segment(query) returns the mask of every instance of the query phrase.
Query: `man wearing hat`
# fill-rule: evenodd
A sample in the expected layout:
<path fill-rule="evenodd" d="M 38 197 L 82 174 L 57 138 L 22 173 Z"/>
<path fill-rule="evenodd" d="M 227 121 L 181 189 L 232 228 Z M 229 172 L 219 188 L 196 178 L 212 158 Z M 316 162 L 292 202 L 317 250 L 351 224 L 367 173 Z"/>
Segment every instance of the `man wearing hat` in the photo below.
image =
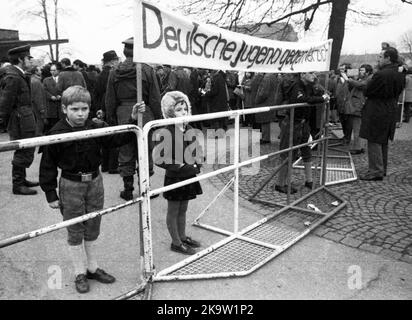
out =
<path fill-rule="evenodd" d="M 9 49 L 8 55 L 11 65 L 6 66 L 0 70 L 0 124 L 8 122 L 8 132 L 11 140 L 25 139 L 35 137 L 36 129 L 36 121 L 31 102 L 30 77 L 26 76 L 25 71 L 31 68 L 31 64 L 30 45 Z M 36 182 L 30 182 L 26 180 L 26 168 L 29 168 L 34 159 L 34 148 L 29 149 L 15 150 L 12 162 L 12 182 L 13 186 L 12 190 L 14 194 L 25 195 L 33 195 L 38 192 L 29 188 L 40 185 Z"/>
<path fill-rule="evenodd" d="M 114 125 L 117 123 L 110 123 L 106 116 L 107 113 L 105 103 L 105 97 L 107 84 L 110 71 L 115 69 L 119 63 L 119 58 L 114 50 L 111 50 L 104 53 L 102 61 L 103 65 L 102 72 L 98 75 L 97 79 L 96 90 L 96 104 L 98 109 L 101 109 L 96 112 L 103 117 L 110 125 Z M 102 161 L 102 172 L 109 172 L 110 174 L 114 174 L 118 173 L 118 148 L 110 149 L 103 148 Z"/>
<path fill-rule="evenodd" d="M 137 101 L 136 76 L 136 65 L 133 61 L 133 38 L 130 38 L 123 42 L 125 46 L 123 52 L 126 57 L 125 61 L 119 64 L 118 68 L 110 72 L 108 81 L 105 104 L 107 115 L 107 120 L 111 123 L 117 123 L 118 125 L 127 124 L 132 110 Z M 141 65 L 142 73 L 142 97 L 147 107 L 143 115 L 143 122 L 144 124 L 152 120 L 162 118 L 160 99 L 160 92 L 155 72 L 152 67 L 146 64 Z M 136 143 L 132 143 L 119 148 L 119 170 L 124 182 L 124 189 L 120 194 L 121 198 L 128 200 L 133 200 L 134 181 L 133 177 L 136 171 L 137 153 Z M 153 162 L 150 151 L 149 159 L 149 169 L 151 174 L 153 174 Z M 149 142 L 149 151 L 152 150 L 152 143 Z"/>

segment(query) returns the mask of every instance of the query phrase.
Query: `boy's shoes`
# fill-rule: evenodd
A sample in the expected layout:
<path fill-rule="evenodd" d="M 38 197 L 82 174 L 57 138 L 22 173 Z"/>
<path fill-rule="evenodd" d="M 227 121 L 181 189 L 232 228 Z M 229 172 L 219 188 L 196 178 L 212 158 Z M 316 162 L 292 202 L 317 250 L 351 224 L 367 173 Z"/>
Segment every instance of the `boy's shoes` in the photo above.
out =
<path fill-rule="evenodd" d="M 116 281 L 115 277 L 107 273 L 103 270 L 99 268 L 98 267 L 94 273 L 91 273 L 88 269 L 87 272 L 87 278 L 95 280 L 101 283 L 108 284 L 112 283 Z"/>
<path fill-rule="evenodd" d="M 182 253 L 186 255 L 192 255 L 196 253 L 196 250 L 184 244 L 183 243 L 179 245 L 174 245 L 172 242 L 171 246 L 171 250 L 177 252 Z"/>
<path fill-rule="evenodd" d="M 24 186 L 13 187 L 12 192 L 13 190 L 13 194 L 20 195 L 36 195 L 38 191 L 30 189 L 27 187 L 23 185 Z"/>
<path fill-rule="evenodd" d="M 119 174 L 119 170 L 117 169 L 109 169 L 108 172 L 108 174 Z"/>
<path fill-rule="evenodd" d="M 288 190 L 288 186 L 286 185 L 283 186 L 275 185 L 275 190 L 279 192 L 287 194 Z M 293 194 L 297 193 L 298 190 L 296 188 L 292 187 L 291 188 L 291 194 Z"/>
<path fill-rule="evenodd" d="M 314 188 L 313 187 L 313 182 L 310 182 L 306 181 L 305 183 L 305 187 L 309 188 L 310 189 Z"/>
<path fill-rule="evenodd" d="M 78 292 L 82 294 L 85 293 L 89 292 L 90 289 L 89 284 L 87 278 L 85 274 L 80 274 L 76 276 L 75 281 L 75 287 L 77 291 Z"/>
<path fill-rule="evenodd" d="M 199 248 L 201 245 L 198 241 L 194 240 L 191 238 L 187 236 L 185 240 L 182 240 L 183 243 L 188 246 L 194 248 Z"/>

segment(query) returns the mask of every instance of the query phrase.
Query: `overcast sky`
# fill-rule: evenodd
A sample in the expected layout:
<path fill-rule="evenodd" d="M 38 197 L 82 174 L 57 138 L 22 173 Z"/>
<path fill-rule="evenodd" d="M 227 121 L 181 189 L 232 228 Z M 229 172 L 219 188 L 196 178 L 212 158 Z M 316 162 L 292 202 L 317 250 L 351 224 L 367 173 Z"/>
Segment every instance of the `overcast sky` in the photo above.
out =
<path fill-rule="evenodd" d="M 78 58 L 90 64 L 100 63 L 103 52 L 113 49 L 121 56 L 122 48 L 121 41 L 133 35 L 132 11 L 128 10 L 132 5 L 133 0 L 59 0 L 63 7 L 70 12 L 61 16 L 60 31 L 60 38 L 68 38 L 70 43 L 62 46 L 72 52 L 72 58 Z M 347 24 L 342 53 L 377 53 L 382 41 L 398 42 L 401 35 L 407 30 L 412 28 L 412 5 L 402 5 L 400 0 L 352 0 L 352 2 L 359 3 L 361 9 L 382 9 L 392 16 L 382 21 L 378 26 L 361 25 L 349 22 Z M 20 31 L 20 39 L 40 39 L 44 32 L 44 26 L 40 20 L 28 20 L 16 14 L 15 1 L 0 0 L 0 28 L 9 29 L 16 29 Z M 327 32 L 328 15 L 320 13 L 313 28 L 314 30 L 306 34 L 306 40 L 321 40 L 326 39 Z M 37 0 L 22 0 L 27 6 L 21 8 L 29 8 L 37 2 Z M 173 7 L 174 0 L 161 1 L 163 6 Z M 38 49 L 33 51 L 34 55 L 42 53 Z M 43 53 L 47 50 L 47 47 L 42 47 Z M 118 4 L 113 6 L 114 1 Z"/>

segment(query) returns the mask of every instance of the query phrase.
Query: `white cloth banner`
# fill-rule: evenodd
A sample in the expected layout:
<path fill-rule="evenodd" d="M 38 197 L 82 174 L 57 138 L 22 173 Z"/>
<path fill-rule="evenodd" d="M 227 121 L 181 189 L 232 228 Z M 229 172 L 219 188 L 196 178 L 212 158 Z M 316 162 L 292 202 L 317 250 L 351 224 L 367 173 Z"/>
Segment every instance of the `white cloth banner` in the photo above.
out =
<path fill-rule="evenodd" d="M 135 62 L 162 64 L 220 70 L 231 70 L 270 73 L 283 73 L 317 71 L 329 71 L 332 40 L 313 43 L 285 42 L 259 38 L 233 32 L 210 25 L 194 22 L 162 9 L 146 1 L 135 0 L 135 25 L 134 58 Z"/>

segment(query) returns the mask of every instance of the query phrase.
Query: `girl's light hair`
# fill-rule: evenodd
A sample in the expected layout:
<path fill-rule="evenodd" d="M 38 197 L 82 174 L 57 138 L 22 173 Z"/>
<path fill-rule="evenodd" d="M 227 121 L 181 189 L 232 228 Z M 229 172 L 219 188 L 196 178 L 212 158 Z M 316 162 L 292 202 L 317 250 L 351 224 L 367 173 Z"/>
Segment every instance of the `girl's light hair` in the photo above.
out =
<path fill-rule="evenodd" d="M 175 107 L 177 103 L 183 101 L 187 104 L 188 110 L 188 115 L 191 115 L 191 105 L 187 96 L 183 93 L 179 91 L 170 91 L 172 92 L 167 92 L 164 96 L 161 101 L 161 105 L 163 116 L 165 119 L 170 118 L 174 118 L 176 117 L 175 112 Z"/>
<path fill-rule="evenodd" d="M 89 91 L 83 87 L 78 85 L 76 85 L 68 88 L 63 92 L 62 97 L 62 105 L 66 106 L 66 107 L 73 104 L 77 102 L 82 102 L 87 103 L 90 108 L 91 101 L 91 97 Z"/>

